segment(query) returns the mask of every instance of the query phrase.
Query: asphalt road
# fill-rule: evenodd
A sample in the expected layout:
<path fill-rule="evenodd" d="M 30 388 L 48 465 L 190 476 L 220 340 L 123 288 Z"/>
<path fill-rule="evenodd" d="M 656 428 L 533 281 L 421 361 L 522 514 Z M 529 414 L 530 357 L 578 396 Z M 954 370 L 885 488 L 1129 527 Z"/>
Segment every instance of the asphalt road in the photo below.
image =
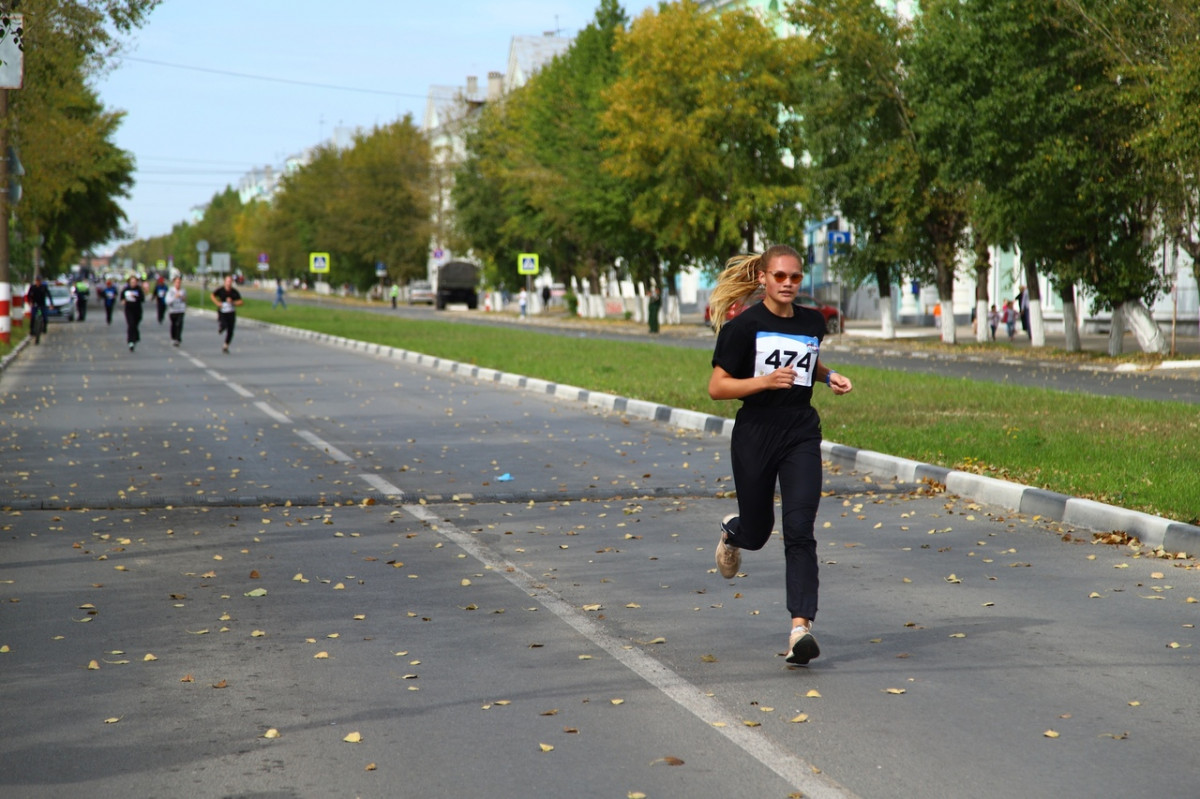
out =
<path fill-rule="evenodd" d="M 837 797 L 1190 796 L 1200 776 L 1195 654 L 1200 584 L 1194 560 L 1156 560 L 1125 546 L 1093 544 L 1090 530 L 1066 529 L 958 498 L 830 469 L 818 524 L 822 558 L 821 658 L 805 669 L 786 666 L 781 549 L 747 553 L 738 579 L 720 580 L 711 563 L 718 519 L 732 508 L 726 440 L 470 378 L 240 327 L 230 355 L 222 355 L 212 316 L 189 319 L 180 351 L 151 320 L 136 354 L 100 319 L 59 327 L 0 376 L 1 531 L 0 564 L 0 793 L 13 796 L 488 797 Z"/>

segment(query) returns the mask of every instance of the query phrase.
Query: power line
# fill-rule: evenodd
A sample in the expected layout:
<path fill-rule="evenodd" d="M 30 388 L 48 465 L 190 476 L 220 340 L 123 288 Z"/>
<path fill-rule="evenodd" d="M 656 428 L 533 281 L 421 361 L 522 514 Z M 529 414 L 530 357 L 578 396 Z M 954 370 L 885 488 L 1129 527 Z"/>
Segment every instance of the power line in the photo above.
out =
<path fill-rule="evenodd" d="M 428 96 L 411 93 L 343 86 L 244 73 L 227 70 L 179 64 L 131 56 L 123 56 L 123 60 L 191 71 L 248 79 L 339 91 L 346 91 L 397 97 L 424 99 Z"/>

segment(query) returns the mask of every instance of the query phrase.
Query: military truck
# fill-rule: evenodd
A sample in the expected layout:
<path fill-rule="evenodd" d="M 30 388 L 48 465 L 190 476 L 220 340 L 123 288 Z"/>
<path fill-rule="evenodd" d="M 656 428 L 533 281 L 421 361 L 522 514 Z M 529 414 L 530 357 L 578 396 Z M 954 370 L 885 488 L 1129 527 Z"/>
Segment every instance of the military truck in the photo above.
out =
<path fill-rule="evenodd" d="M 469 262 L 456 261 L 443 264 L 437 272 L 437 288 L 436 307 L 440 310 L 445 309 L 446 305 L 452 303 L 466 304 L 469 309 L 474 310 L 478 305 L 478 295 L 479 267 Z"/>

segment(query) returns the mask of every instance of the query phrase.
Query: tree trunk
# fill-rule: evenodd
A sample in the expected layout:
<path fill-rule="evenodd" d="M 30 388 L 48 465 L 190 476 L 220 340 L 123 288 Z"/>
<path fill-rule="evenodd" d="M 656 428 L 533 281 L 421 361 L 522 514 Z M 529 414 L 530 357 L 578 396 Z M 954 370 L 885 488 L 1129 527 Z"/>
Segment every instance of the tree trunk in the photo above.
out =
<path fill-rule="evenodd" d="M 1066 284 L 1059 292 L 1063 307 L 1063 321 L 1065 341 L 1065 347 L 1068 352 L 1082 352 L 1082 344 L 1079 329 L 1077 309 L 1073 284 Z"/>
<path fill-rule="evenodd" d="M 988 279 L 991 267 L 990 260 L 990 250 L 986 242 L 977 232 L 974 237 L 975 265 L 976 280 L 975 289 L 975 319 L 974 326 L 975 340 L 980 343 L 985 343 L 990 340 L 990 329 L 988 321 Z"/>
<path fill-rule="evenodd" d="M 957 332 L 952 299 L 939 299 L 939 303 L 941 307 L 940 325 L 942 342 L 949 344 L 957 344 Z"/>
<path fill-rule="evenodd" d="M 1148 353 L 1163 353 L 1167 351 L 1167 344 L 1161 330 L 1148 309 L 1140 300 L 1131 300 L 1121 304 L 1123 315 L 1136 337 L 1143 352 Z"/>
<path fill-rule="evenodd" d="M 1108 343 L 1107 354 L 1111 357 L 1116 357 L 1122 354 L 1123 350 L 1123 341 L 1125 326 L 1125 321 L 1123 309 L 1123 305 L 1119 305 L 1113 308 Z"/>
<path fill-rule="evenodd" d="M 882 338 L 886 340 L 894 340 L 896 336 L 896 330 L 891 291 L 890 275 L 885 267 L 877 266 L 875 270 L 877 284 L 880 292 L 881 332 Z"/>
<path fill-rule="evenodd" d="M 1031 347 L 1045 347 L 1046 343 L 1045 336 L 1045 328 L 1042 310 L 1037 268 L 1033 262 L 1025 262 L 1025 273 L 1027 292 L 1027 299 L 1029 307 L 1029 332 Z"/>

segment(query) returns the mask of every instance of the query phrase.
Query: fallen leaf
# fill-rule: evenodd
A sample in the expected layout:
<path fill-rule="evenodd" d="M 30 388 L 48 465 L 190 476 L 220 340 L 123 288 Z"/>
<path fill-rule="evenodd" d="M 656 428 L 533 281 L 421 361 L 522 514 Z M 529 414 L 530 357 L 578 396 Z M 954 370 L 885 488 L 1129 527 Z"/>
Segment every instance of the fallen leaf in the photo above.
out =
<path fill-rule="evenodd" d="M 899 688 L 887 688 L 885 692 L 889 694 L 898 695 L 905 694 L 907 689 Z"/>
<path fill-rule="evenodd" d="M 1043 733 L 1044 737 L 1050 738 L 1052 739 L 1060 737 L 1060 734 L 1056 731 L 1051 729 L 1047 730 Z"/>
<path fill-rule="evenodd" d="M 249 579 L 259 579 L 261 575 L 257 570 L 251 570 L 249 574 Z"/>
<path fill-rule="evenodd" d="M 267 590 L 262 588 L 257 588 L 245 593 L 244 596 L 249 597 L 262 597 L 267 595 Z"/>
<path fill-rule="evenodd" d="M 789 720 L 792 723 L 802 723 L 807 722 L 809 716 L 805 713 L 801 713 L 794 717 Z"/>
<path fill-rule="evenodd" d="M 87 668 L 89 670 L 99 670 L 100 666 L 97 660 L 92 660 L 88 663 Z"/>
<path fill-rule="evenodd" d="M 815 689 L 811 689 L 805 694 L 806 698 L 821 698 L 821 694 Z"/>
<path fill-rule="evenodd" d="M 543 743 L 539 744 L 540 749 L 543 753 L 547 753 L 553 751 L 555 747 L 551 745 Z"/>
<path fill-rule="evenodd" d="M 223 689 L 227 687 L 227 680 L 223 679 L 217 683 L 212 685 L 213 688 L 218 689 Z"/>
<path fill-rule="evenodd" d="M 314 659 L 328 659 L 329 655 L 327 651 L 322 651 L 314 654 Z"/>
<path fill-rule="evenodd" d="M 666 756 L 650 762 L 651 766 L 661 763 L 670 766 L 681 766 L 685 764 L 685 761 L 677 757 L 671 756 Z"/>
<path fill-rule="evenodd" d="M 261 737 L 268 739 L 275 739 L 280 737 L 280 734 L 277 729 L 273 728 L 269 728 Z"/>
<path fill-rule="evenodd" d="M 194 682 L 194 678 L 191 674 L 187 674 L 179 680 L 181 681 L 179 682 L 188 683 Z"/>
<path fill-rule="evenodd" d="M 369 763 L 365 768 L 366 771 L 374 771 L 377 769 L 377 765 L 374 763 Z"/>
<path fill-rule="evenodd" d="M 353 743 L 359 743 L 362 741 L 362 737 L 361 733 L 356 731 L 348 734 L 343 739 L 344 742 Z"/>
<path fill-rule="evenodd" d="M 761 722 L 748 720 L 744 720 L 742 724 L 748 727 L 758 727 L 762 726 Z"/>
<path fill-rule="evenodd" d="M 113 724 L 118 723 L 121 719 L 121 717 L 111 717 L 104 720 L 104 724 Z"/>
<path fill-rule="evenodd" d="M 261 630 L 255 630 L 251 632 L 251 637 L 263 637 L 267 634 Z"/>

